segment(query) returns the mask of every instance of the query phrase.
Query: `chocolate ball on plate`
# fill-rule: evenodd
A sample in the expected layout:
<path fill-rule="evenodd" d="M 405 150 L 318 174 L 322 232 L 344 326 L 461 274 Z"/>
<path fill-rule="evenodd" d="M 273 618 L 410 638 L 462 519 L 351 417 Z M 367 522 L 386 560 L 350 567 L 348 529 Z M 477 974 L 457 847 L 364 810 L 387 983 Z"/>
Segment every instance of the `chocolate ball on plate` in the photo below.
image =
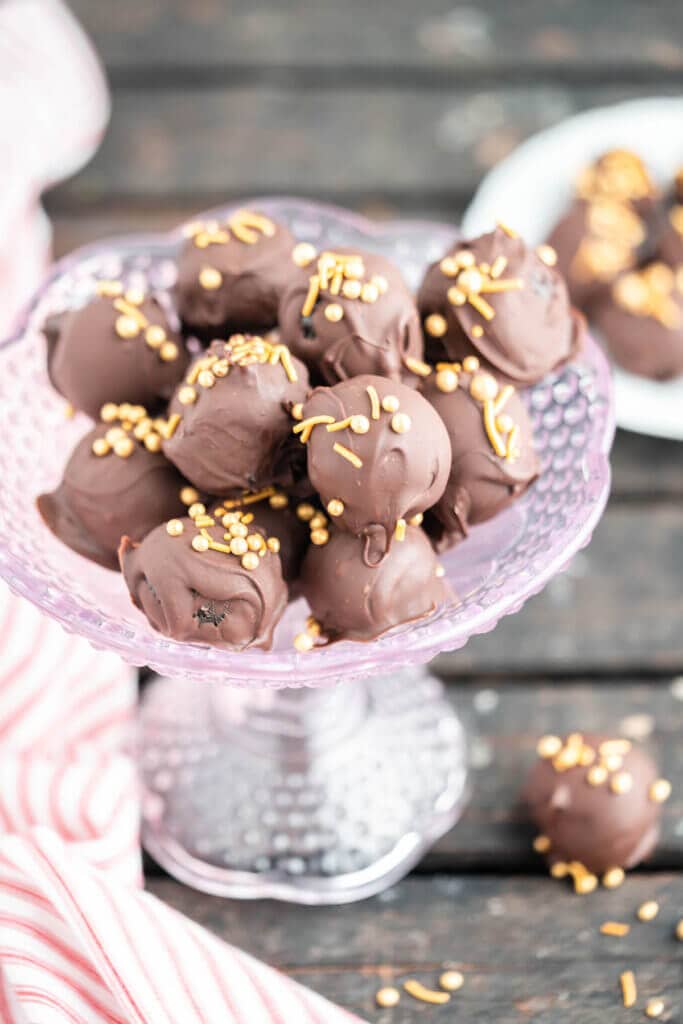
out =
<path fill-rule="evenodd" d="M 194 485 L 205 492 L 223 496 L 246 490 L 254 491 L 271 484 L 280 447 L 289 438 L 293 422 L 289 410 L 304 401 L 308 390 L 308 372 L 304 364 L 292 356 L 288 349 L 274 340 L 251 335 L 235 335 L 227 341 L 216 341 L 193 363 L 170 403 L 169 413 L 179 419 L 171 437 L 164 441 L 164 453 Z"/>
<path fill-rule="evenodd" d="M 303 408 L 301 420 L 293 429 L 307 447 L 309 478 L 331 520 L 343 529 L 365 538 L 361 549 L 367 565 L 376 565 L 388 551 L 395 536 L 405 530 L 407 524 L 439 499 L 446 485 L 451 461 L 450 445 L 446 428 L 437 413 L 420 393 L 398 382 L 375 376 L 363 375 L 328 388 L 322 387 L 313 391 Z"/>
<path fill-rule="evenodd" d="M 238 650 L 254 647 L 270 648 L 274 629 L 287 603 L 287 587 L 283 579 L 277 538 L 265 536 L 238 511 L 228 513 L 220 521 L 206 513 L 202 503 L 190 507 L 188 516 L 171 520 L 157 527 L 139 544 L 124 536 L 119 551 L 121 568 L 133 602 L 145 615 L 154 629 L 173 639 Z"/>
<path fill-rule="evenodd" d="M 473 240 L 458 243 L 427 270 L 418 295 L 418 303 L 424 326 L 428 360 L 461 361 L 469 355 L 475 355 L 486 368 L 516 385 L 533 384 L 574 355 L 580 345 L 584 328 L 582 318 L 571 309 L 566 285 L 553 266 L 554 253 L 546 247 L 531 250 L 511 228 L 499 225 L 494 231 Z"/>
<path fill-rule="evenodd" d="M 140 404 L 152 410 L 170 397 L 187 366 L 189 357 L 181 337 L 170 325 L 166 314 L 156 297 L 138 288 L 125 288 L 120 281 L 101 281 L 98 285 L 98 295 L 83 307 L 50 318 L 44 327 L 48 348 L 48 371 L 53 386 L 75 407 L 97 420 L 101 406 L 107 402 Z"/>

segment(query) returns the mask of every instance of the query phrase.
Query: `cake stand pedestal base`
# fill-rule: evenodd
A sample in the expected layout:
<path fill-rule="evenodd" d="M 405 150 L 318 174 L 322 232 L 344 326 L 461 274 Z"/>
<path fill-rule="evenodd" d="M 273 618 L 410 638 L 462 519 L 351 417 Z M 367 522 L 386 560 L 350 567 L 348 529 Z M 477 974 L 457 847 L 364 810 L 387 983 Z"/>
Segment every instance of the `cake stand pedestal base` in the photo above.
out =
<path fill-rule="evenodd" d="M 337 904 L 362 899 L 380 891 L 402 878 L 433 842 L 456 822 L 465 798 L 466 756 L 464 731 L 439 682 L 424 670 L 410 670 L 393 676 L 353 682 L 327 690 L 238 688 L 157 678 L 145 692 L 139 723 L 139 759 L 143 788 L 143 839 L 146 849 L 172 876 L 200 890 L 232 898 L 272 898 L 310 904 Z"/>

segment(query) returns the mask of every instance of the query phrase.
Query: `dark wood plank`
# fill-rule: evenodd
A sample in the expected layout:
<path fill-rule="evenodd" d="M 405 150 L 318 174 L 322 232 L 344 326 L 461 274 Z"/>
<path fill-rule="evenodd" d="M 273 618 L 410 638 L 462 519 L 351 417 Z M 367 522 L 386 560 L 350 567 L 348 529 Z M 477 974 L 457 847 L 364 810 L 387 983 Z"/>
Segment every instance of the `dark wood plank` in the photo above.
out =
<path fill-rule="evenodd" d="M 650 864 L 662 868 L 679 868 L 683 863 L 683 745 L 679 742 L 683 726 L 683 679 L 676 682 L 620 681 L 612 685 L 595 685 L 587 680 L 575 683 L 547 680 L 535 685 L 514 685 L 503 677 L 485 682 L 473 678 L 468 685 L 449 687 L 449 698 L 463 718 L 471 737 L 471 799 L 459 823 L 441 840 L 423 862 L 421 870 L 520 872 L 543 872 L 543 862 L 530 850 L 534 832 L 518 799 L 527 773 L 534 761 L 537 738 L 546 733 L 565 735 L 571 731 L 592 730 L 638 738 L 653 755 L 663 776 L 672 780 L 673 794 L 663 808 L 661 838 Z"/>
<path fill-rule="evenodd" d="M 609 1024 L 640 1019 L 648 997 L 662 996 L 668 1008 L 663 1020 L 681 1020 L 681 947 L 673 938 L 674 925 L 681 915 L 680 875 L 634 876 L 619 890 L 599 892 L 589 897 L 575 897 L 561 884 L 546 879 L 471 877 L 410 878 L 379 897 L 347 907 L 313 909 L 264 902 L 242 903 L 198 894 L 166 879 L 149 882 L 151 891 L 221 937 L 278 967 L 369 1021 L 381 1024 L 412 1024 L 417 1020 L 464 1022 L 480 1020 L 511 1024 L 530 1019 L 542 1024 Z M 444 965 L 453 965 L 465 975 L 465 984 L 446 1007 L 427 1006 L 404 994 L 398 1007 L 389 1011 L 378 1011 L 373 1000 L 378 988 L 414 977 L 433 988 Z M 626 968 L 635 972 L 639 991 L 638 1010 L 624 1011 L 618 977 Z M 600 924 L 608 919 L 632 923 L 631 933 L 622 940 L 599 935 Z M 658 919 L 646 925 L 635 920 L 635 908 L 647 899 L 658 899 L 661 909 Z"/>
<path fill-rule="evenodd" d="M 415 90 L 408 82 L 404 88 L 364 87 L 351 78 L 342 88 L 257 86 L 147 89 L 140 87 L 115 89 L 113 122 L 98 154 L 86 170 L 52 194 L 51 208 L 60 212 L 87 204 L 114 203 L 126 198 L 157 205 L 175 199 L 198 206 L 227 197 L 290 193 L 350 202 L 418 199 L 424 205 L 461 203 L 471 194 L 482 173 L 532 133 L 581 109 L 642 94 L 643 89 L 632 87 L 504 86 L 484 90 L 470 87 Z"/>
<path fill-rule="evenodd" d="M 611 503 L 589 546 L 575 558 L 567 571 L 554 579 L 541 595 L 531 599 L 519 613 L 501 621 L 494 633 L 472 639 L 463 650 L 436 659 L 440 670 L 456 676 L 473 672 L 496 672 L 508 676 L 532 673 L 589 673 L 680 672 L 683 667 L 683 635 L 679 624 L 683 621 L 683 521 L 678 503 Z"/>
<path fill-rule="evenodd" d="M 527 0 L 523 5 L 484 0 L 473 6 L 454 5 L 451 0 L 425 0 L 418 7 L 410 0 L 368 6 L 363 0 L 347 0 L 342 4 L 322 4 L 304 0 L 278 5 L 266 0 L 121 0 L 115 4 L 94 3 L 90 0 L 72 0 L 72 6 L 90 32 L 110 67 L 120 72 L 188 69 L 195 73 L 251 68 L 287 68 L 299 73 L 309 67 L 327 73 L 339 68 L 384 74 L 393 69 L 409 69 L 412 74 L 447 70 L 452 75 L 466 76 L 481 69 L 507 75 L 521 67 L 532 69 L 579 69 L 603 76 L 612 72 L 623 76 L 647 69 L 662 72 L 683 67 L 683 10 L 674 0 L 645 5 L 634 0 L 617 4 L 596 4 L 590 0 Z"/>

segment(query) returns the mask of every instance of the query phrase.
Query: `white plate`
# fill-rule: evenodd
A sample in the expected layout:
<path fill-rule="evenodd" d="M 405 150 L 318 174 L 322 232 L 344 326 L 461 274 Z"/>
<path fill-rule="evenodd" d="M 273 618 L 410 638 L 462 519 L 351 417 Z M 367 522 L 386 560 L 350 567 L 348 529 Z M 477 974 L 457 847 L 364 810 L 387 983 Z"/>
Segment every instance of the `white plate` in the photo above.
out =
<path fill-rule="evenodd" d="M 486 175 L 464 217 L 463 228 L 466 237 L 473 237 L 491 229 L 497 219 L 503 219 L 515 227 L 529 243 L 536 244 L 544 240 L 571 200 L 575 178 L 583 167 L 609 148 L 631 148 L 643 157 L 656 180 L 663 186 L 670 184 L 676 170 L 683 162 L 683 98 L 655 98 L 631 101 L 582 113 L 530 138 Z M 618 426 L 641 433 L 683 441 L 683 377 L 664 383 L 650 381 L 615 368 L 616 417 Z"/>

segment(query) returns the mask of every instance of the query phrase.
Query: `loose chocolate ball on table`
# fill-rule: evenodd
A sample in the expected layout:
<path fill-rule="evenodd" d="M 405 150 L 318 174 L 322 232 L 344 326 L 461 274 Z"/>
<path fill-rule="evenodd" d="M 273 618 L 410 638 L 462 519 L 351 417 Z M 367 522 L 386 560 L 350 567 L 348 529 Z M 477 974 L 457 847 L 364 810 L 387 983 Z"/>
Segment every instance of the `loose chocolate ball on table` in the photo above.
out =
<path fill-rule="evenodd" d="M 293 259 L 303 269 L 294 275 L 285 289 L 280 302 L 279 321 L 283 339 L 323 382 L 330 385 L 363 374 L 374 374 L 414 384 L 428 370 L 423 361 L 423 341 L 416 305 L 398 269 L 385 257 L 358 249 L 344 248 L 319 254 L 309 243 L 301 243 L 293 250 Z"/>
<path fill-rule="evenodd" d="M 258 212 L 239 210 L 223 222 L 212 220 L 194 222 L 185 229 L 187 240 L 178 259 L 178 278 L 175 288 L 178 311 L 185 325 L 199 336 L 207 340 L 239 330 L 262 330 L 276 326 L 279 297 L 293 267 L 290 256 L 295 243 L 287 228 Z"/>
<path fill-rule="evenodd" d="M 282 574 L 278 538 L 265 535 L 255 528 L 250 513 L 233 510 L 219 519 L 207 514 L 202 503 L 190 507 L 188 516 L 171 520 L 157 527 L 138 545 L 125 536 L 119 550 L 121 568 L 134 604 L 143 612 L 153 627 L 164 635 L 180 641 L 197 642 L 230 649 L 271 646 L 273 631 L 286 606 L 288 593 Z"/>
<path fill-rule="evenodd" d="M 187 502 L 199 497 L 161 453 L 161 435 L 169 428 L 166 420 L 151 420 L 142 406 L 108 403 L 102 408 L 102 422 L 79 441 L 66 466 L 62 481 L 54 492 L 39 495 L 37 504 L 43 520 L 61 541 L 80 554 L 110 569 L 119 569 L 117 552 L 122 535 L 127 534 L 135 541 L 140 541 L 157 525 L 170 517 L 184 514 Z"/>
<path fill-rule="evenodd" d="M 554 877 L 572 876 L 576 892 L 591 892 L 597 885 L 599 876 L 606 887 L 614 887 L 623 880 L 623 869 L 632 868 L 650 855 L 658 839 L 661 804 L 668 798 L 671 788 L 667 780 L 659 778 L 655 765 L 646 753 L 626 739 L 590 734 L 573 733 L 564 740 L 556 736 L 543 736 L 538 745 L 538 760 L 532 770 L 524 791 L 524 799 L 539 833 L 534 843 L 536 851 L 546 855 Z"/>
<path fill-rule="evenodd" d="M 675 271 L 664 263 L 654 262 L 643 268 L 620 277 L 613 286 L 609 295 L 595 310 L 594 321 L 606 340 L 609 351 L 617 363 L 630 372 L 658 380 L 672 379 L 683 373 L 683 265 Z"/>
<path fill-rule="evenodd" d="M 304 652 L 312 647 L 317 636 L 322 634 L 327 641 L 345 639 L 367 641 L 374 639 L 397 625 L 418 620 L 431 614 L 449 595 L 443 576 L 443 572 L 423 531 L 418 526 L 407 526 L 401 540 L 397 540 L 379 566 L 368 566 L 363 554 L 363 539 L 334 528 L 325 543 L 312 545 L 305 556 L 301 578 L 301 588 L 313 614 L 306 631 L 296 638 L 295 645 Z"/>
<path fill-rule="evenodd" d="M 309 544 L 310 534 L 315 527 L 308 524 L 319 512 L 308 502 L 299 501 L 278 488 L 270 486 L 258 492 L 246 493 L 234 499 L 224 499 L 210 514 L 220 520 L 226 513 L 236 511 L 253 517 L 253 530 L 260 530 L 265 537 L 277 537 L 283 577 L 290 587 L 297 581 L 303 557 Z"/>
<path fill-rule="evenodd" d="M 366 565 L 377 565 L 386 554 L 395 536 L 400 537 L 411 520 L 421 521 L 421 514 L 439 499 L 447 483 L 451 460 L 450 444 L 445 426 L 432 406 L 417 392 L 398 382 L 375 376 L 363 375 L 327 388 L 315 388 L 303 407 L 301 420 L 293 429 L 307 447 L 309 478 L 330 518 L 343 529 L 364 538 L 361 549 Z"/>
<path fill-rule="evenodd" d="M 44 326 L 48 347 L 48 371 L 53 386 L 77 409 L 97 420 L 102 404 L 127 402 L 153 409 L 169 398 L 188 365 L 189 357 L 181 338 L 172 328 L 158 299 L 138 288 L 125 288 L 120 281 L 101 281 L 98 285 L 98 295 L 83 307 L 51 318 Z"/>
<path fill-rule="evenodd" d="M 533 384 L 574 355 L 580 345 L 583 332 L 583 320 L 570 306 L 566 285 L 553 266 L 555 255 L 548 247 L 539 247 L 538 252 L 531 250 L 511 228 L 500 225 L 493 231 L 473 240 L 457 244 L 428 269 L 418 295 L 418 303 L 424 324 L 427 356 L 430 361 L 461 361 L 469 355 L 475 355 L 486 368 L 516 385 Z"/>
<path fill-rule="evenodd" d="M 468 355 L 463 364 L 439 363 L 424 384 L 423 393 L 444 422 L 450 439 L 452 456 L 449 480 L 443 495 L 431 511 L 429 531 L 435 539 L 438 550 L 443 550 L 467 536 L 469 527 L 489 519 L 505 508 L 524 492 L 538 474 L 539 464 L 533 448 L 532 426 L 524 404 L 513 386 L 499 383 L 488 371 L 482 370 L 476 357 Z"/>
<path fill-rule="evenodd" d="M 229 495 L 237 491 L 255 491 L 271 483 L 279 449 L 291 433 L 292 421 L 289 410 L 304 400 L 308 390 L 308 372 L 303 363 L 293 357 L 284 345 L 254 335 L 235 335 L 227 341 L 214 341 L 206 352 L 193 363 L 170 403 L 169 412 L 179 420 L 172 436 L 164 441 L 164 453 L 194 485 L 207 493 Z"/>

